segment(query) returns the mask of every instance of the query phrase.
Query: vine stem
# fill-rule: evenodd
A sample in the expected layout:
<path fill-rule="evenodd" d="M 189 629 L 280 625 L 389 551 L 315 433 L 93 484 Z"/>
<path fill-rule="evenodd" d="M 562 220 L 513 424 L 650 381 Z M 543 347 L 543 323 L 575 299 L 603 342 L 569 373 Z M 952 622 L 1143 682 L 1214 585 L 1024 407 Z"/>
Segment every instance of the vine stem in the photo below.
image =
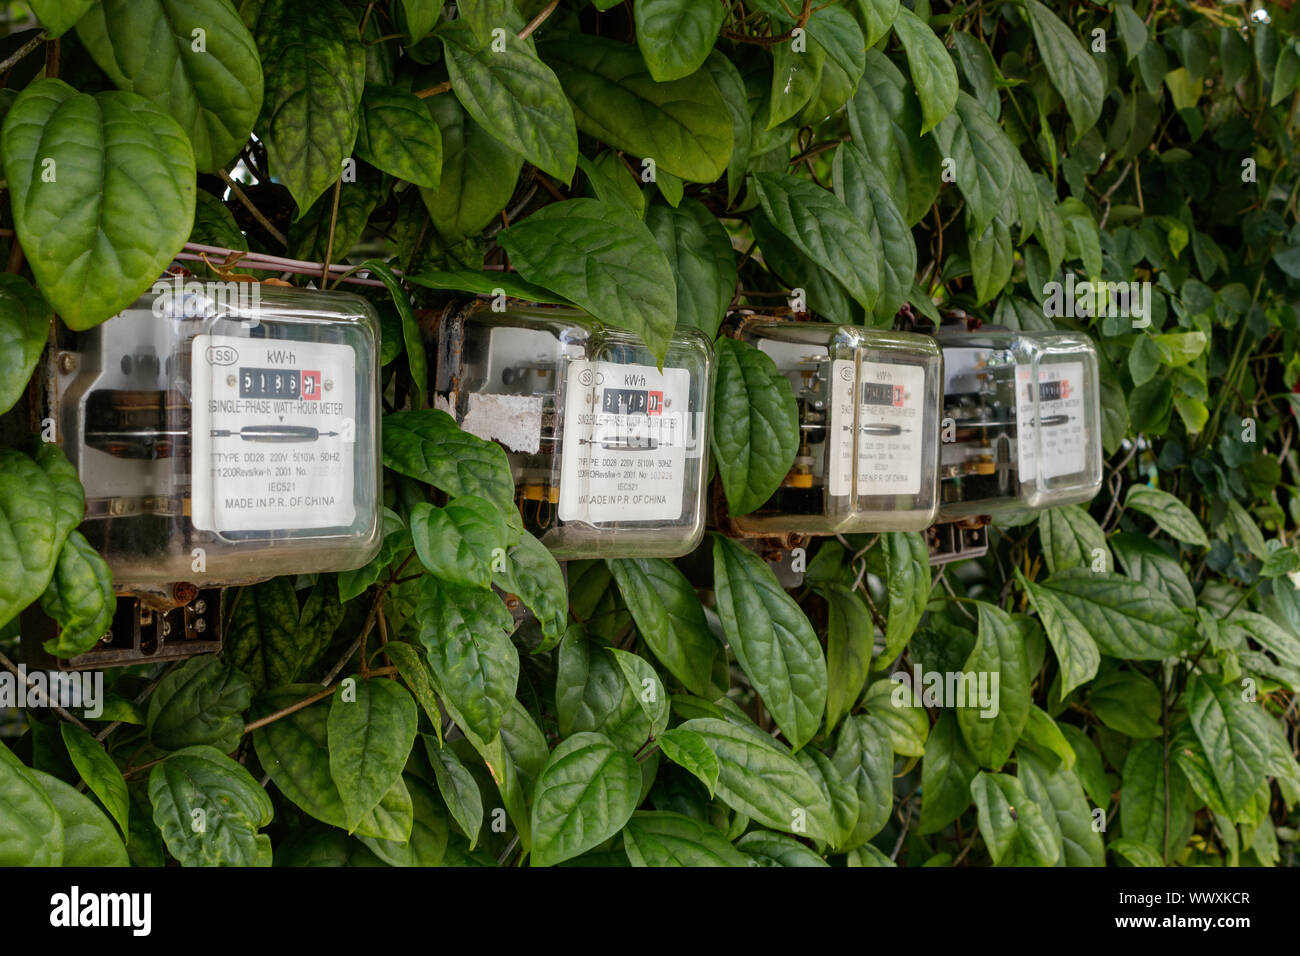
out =
<path fill-rule="evenodd" d="M 339 682 L 325 687 L 321 690 L 274 713 L 245 725 L 245 734 L 250 733 L 286 716 L 290 715 L 332 695 L 343 683 Z M 397 673 L 395 666 L 375 669 L 370 671 L 369 676 L 384 676 Z"/>
<path fill-rule="evenodd" d="M 287 240 L 284 234 L 280 232 L 258 208 L 244 192 L 237 182 L 223 169 L 219 169 L 219 174 L 232 193 L 267 231 L 271 235 L 283 246 L 287 247 Z"/>
<path fill-rule="evenodd" d="M 0 73 L 6 72 L 39 46 L 46 38 L 46 32 L 43 28 L 36 35 L 21 46 L 12 54 L 0 63 Z"/>
<path fill-rule="evenodd" d="M 24 682 L 26 687 L 33 688 L 33 684 L 4 653 L 0 651 L 0 664 Z M 89 732 L 89 728 L 83 722 L 70 712 L 63 708 L 56 705 L 51 708 L 62 718 Z M 49 700 L 48 694 L 38 691 L 43 699 Z"/>

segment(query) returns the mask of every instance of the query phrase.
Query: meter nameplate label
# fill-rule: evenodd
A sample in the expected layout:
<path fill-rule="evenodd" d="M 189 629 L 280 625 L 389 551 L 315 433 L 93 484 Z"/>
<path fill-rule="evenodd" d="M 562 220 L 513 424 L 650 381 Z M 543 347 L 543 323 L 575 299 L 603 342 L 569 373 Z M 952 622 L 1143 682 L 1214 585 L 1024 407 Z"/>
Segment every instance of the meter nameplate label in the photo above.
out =
<path fill-rule="evenodd" d="M 356 518 L 354 497 L 356 396 L 356 353 L 346 344 L 244 338 L 236 336 L 201 335 L 194 338 L 192 348 L 192 522 L 197 529 L 225 532 L 307 529 L 350 526 Z"/>
<path fill-rule="evenodd" d="M 650 366 L 579 360 L 568 363 L 563 428 L 561 482 L 558 516 L 561 521 L 614 522 L 676 521 L 682 517 L 688 455 L 698 457 L 695 434 L 688 434 L 690 374 L 686 369 L 667 368 L 662 373 Z"/>
<path fill-rule="evenodd" d="M 849 494 L 855 423 L 853 411 L 854 392 L 858 403 L 856 428 L 858 433 L 857 483 L 859 495 L 915 495 L 921 492 L 923 450 L 922 433 L 925 391 L 925 370 L 920 366 L 862 362 L 855 382 L 854 363 L 849 360 L 836 360 L 832 367 L 832 405 L 831 426 L 836 445 L 831 456 L 830 493 L 833 497 Z"/>
<path fill-rule="evenodd" d="M 1030 368 L 1026 365 L 1017 366 L 1016 373 L 1019 477 L 1022 482 L 1035 479 L 1039 474 L 1046 480 L 1080 472 L 1085 469 L 1086 431 L 1084 419 L 1084 366 L 1082 362 L 1040 363 L 1038 374 L 1038 412 L 1035 420 L 1033 382 Z M 1039 436 L 1037 450 L 1035 446 L 1035 433 Z M 1037 453 L 1041 448 L 1041 461 Z"/>

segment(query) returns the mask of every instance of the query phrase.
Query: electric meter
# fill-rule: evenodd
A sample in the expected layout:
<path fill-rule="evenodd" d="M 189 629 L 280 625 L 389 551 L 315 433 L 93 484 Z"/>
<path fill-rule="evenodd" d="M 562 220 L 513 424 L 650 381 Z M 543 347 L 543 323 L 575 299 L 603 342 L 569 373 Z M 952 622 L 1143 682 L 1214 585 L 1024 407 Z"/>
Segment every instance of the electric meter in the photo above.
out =
<path fill-rule="evenodd" d="M 127 623 L 118 622 L 102 643 L 106 649 L 163 637 L 210 638 L 217 623 L 215 588 L 279 575 L 353 569 L 372 559 L 380 544 L 378 505 L 380 482 L 377 316 L 368 302 L 352 294 L 303 291 L 254 283 L 202 283 L 169 276 L 124 311 L 87 332 L 62 331 L 57 349 L 51 350 L 47 393 L 57 437 L 85 487 L 86 513 L 80 530 L 109 563 L 117 592 L 141 599 Z"/>
<path fill-rule="evenodd" d="M 707 336 L 691 328 L 673 334 L 662 369 L 639 338 L 631 333 L 604 327 L 584 313 L 566 309 L 520 308 L 495 313 L 479 304 L 442 322 L 436 383 L 438 401 L 468 433 L 500 443 L 507 452 L 516 487 L 517 504 L 525 526 L 560 558 L 679 556 L 692 550 L 702 537 L 713 353 Z"/>
<path fill-rule="evenodd" d="M 944 355 L 944 431 L 941 458 L 941 517 L 948 518 L 1044 508 L 1090 500 L 1100 488 L 1102 466 L 1098 366 L 1095 348 L 1087 336 L 1071 333 L 984 331 L 972 333 L 940 331 Z"/>
<path fill-rule="evenodd" d="M 730 519 L 741 534 L 820 534 L 891 530 L 920 530 L 930 525 L 936 515 L 941 353 L 934 340 L 926 336 L 829 324 L 745 316 L 741 322 L 739 336 L 770 356 L 791 385 L 797 400 L 800 442 L 793 466 L 774 495 L 756 511 Z"/>

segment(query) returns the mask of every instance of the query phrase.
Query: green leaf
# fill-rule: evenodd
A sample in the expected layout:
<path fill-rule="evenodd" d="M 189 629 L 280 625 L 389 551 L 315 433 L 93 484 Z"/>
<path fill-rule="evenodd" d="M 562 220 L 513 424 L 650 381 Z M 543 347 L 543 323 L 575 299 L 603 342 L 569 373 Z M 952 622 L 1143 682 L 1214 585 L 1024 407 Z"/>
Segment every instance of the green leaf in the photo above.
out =
<path fill-rule="evenodd" d="M 815 747 L 805 747 L 795 758 L 817 784 L 830 804 L 832 829 L 831 847 L 836 848 L 847 845 L 853 836 L 861 810 L 860 802 L 856 788 L 843 777 L 831 758 Z"/>
<path fill-rule="evenodd" d="M 342 799 L 330 773 L 330 761 L 327 746 L 329 705 L 319 702 L 297 710 L 253 731 L 253 742 L 259 763 L 286 798 L 310 816 L 332 826 L 346 829 L 348 825 Z M 358 835 L 398 841 L 410 839 L 413 803 L 400 777 L 381 802 L 355 829 Z M 320 685 L 288 685 L 267 694 L 257 702 L 255 714 L 266 716 L 300 702 L 321 690 Z"/>
<path fill-rule="evenodd" d="M 667 728 L 669 717 L 669 699 L 661 680 L 650 663 L 638 655 L 615 648 L 608 648 L 607 653 L 612 657 L 623 676 L 629 690 L 651 726 L 651 737 L 657 739 Z"/>
<path fill-rule="evenodd" d="M 340 175 L 344 160 L 351 154 L 358 134 L 365 77 L 365 52 L 352 14 L 340 0 L 318 0 L 308 17 L 293 0 L 265 0 L 254 30 L 264 69 L 266 93 L 254 132 L 267 148 L 269 172 L 288 188 L 301 216 Z"/>
<path fill-rule="evenodd" d="M 295 680 L 307 662 L 310 647 L 315 645 L 315 636 L 301 634 L 299 608 L 292 578 L 280 577 L 255 585 L 242 588 L 234 595 L 235 605 L 227 624 L 225 657 L 250 679 L 256 691 L 290 683 Z"/>
<path fill-rule="evenodd" d="M 713 80 L 723 100 L 732 123 L 733 146 L 727 168 L 728 203 L 733 202 L 743 182 L 749 159 L 753 137 L 752 120 L 744 81 L 734 63 L 720 51 L 714 50 L 706 59 L 703 69 Z"/>
<path fill-rule="evenodd" d="M 889 678 L 883 678 L 873 683 L 868 689 L 862 703 L 866 712 L 874 717 L 880 726 L 886 729 L 894 752 L 907 756 L 918 757 L 924 755 L 926 739 L 930 730 L 929 721 L 920 696 L 921 688 L 908 688 L 900 673 L 896 673 Z"/>
<path fill-rule="evenodd" d="M 40 294 L 22 277 L 9 273 L 0 274 L 0 415 L 8 411 L 26 392 L 27 384 L 44 348 L 50 329 L 52 312 Z"/>
<path fill-rule="evenodd" d="M 191 745 L 209 745 L 224 753 L 234 752 L 244 733 L 243 712 L 250 706 L 253 685 L 228 661 L 209 654 L 188 660 L 167 673 L 149 699 L 146 723 L 149 739 L 162 750 L 178 750 Z"/>
<path fill-rule="evenodd" d="M 263 103 L 263 70 L 255 41 L 229 0 L 105 0 L 92 6 L 76 25 L 78 37 L 96 63 L 119 89 L 139 94 L 180 122 L 191 142 L 198 171 L 212 172 L 224 166 L 246 144 Z"/>
<path fill-rule="evenodd" d="M 598 845 L 618 833 L 633 815 L 641 790 L 641 771 L 632 755 L 620 749 L 602 734 L 585 732 L 567 737 L 555 748 L 537 779 L 531 818 L 533 840 L 531 862 L 535 866 L 548 866 L 570 859 Z"/>
<path fill-rule="evenodd" d="M 804 50 L 796 49 L 794 38 L 788 38 L 772 48 L 773 63 L 769 97 L 766 106 L 766 123 L 760 115 L 758 123 L 766 131 L 773 130 L 795 117 L 816 97 L 821 85 L 826 56 L 824 48 L 813 38 L 804 39 Z"/>
<path fill-rule="evenodd" d="M 61 736 L 74 766 L 88 788 L 100 801 L 112 816 L 124 837 L 128 834 L 129 818 L 129 797 L 126 784 L 121 771 L 97 740 L 87 731 L 71 723 L 63 722 L 60 726 Z"/>
<path fill-rule="evenodd" d="M 1036 42 L 1053 85 L 1064 100 L 1075 130 L 1074 142 L 1095 125 L 1100 115 L 1105 94 L 1104 76 L 1093 58 L 1072 30 L 1047 7 L 1036 0 L 1026 0 L 1026 9 Z"/>
<path fill-rule="evenodd" d="M 489 591 L 446 584 L 431 576 L 422 579 L 415 618 L 419 623 L 419 640 L 425 648 L 441 694 L 455 707 L 466 723 L 466 728 L 485 741 L 491 741 L 498 734 L 503 716 L 514 698 L 519 674 L 518 652 L 509 637 L 515 627 L 513 617 L 499 597 Z"/>
<path fill-rule="evenodd" d="M 1229 813 L 1235 817 L 1247 807 L 1268 775 L 1269 745 L 1258 733 L 1256 722 L 1247 711 L 1256 705 L 1242 700 L 1240 690 L 1211 676 L 1193 675 L 1189 680 L 1186 705 L 1190 722 L 1203 748 Z"/>
<path fill-rule="evenodd" d="M 994 771 L 1005 764 L 1024 728 L 1031 707 L 1030 678 L 1024 643 L 1012 619 L 998 607 L 984 602 L 977 602 L 979 624 L 977 642 L 962 668 L 967 689 L 967 703 L 956 708 L 957 721 L 971 753 L 981 766 Z M 983 684 L 990 699 L 996 694 L 996 700 L 970 700 L 969 688 Z M 998 681 L 996 691 L 993 687 L 994 675 Z"/>
<path fill-rule="evenodd" d="M 438 746 L 437 741 L 428 735 L 422 735 L 428 756 L 436 777 L 438 788 L 452 816 L 469 839 L 471 851 L 476 845 L 483 821 L 483 808 L 481 792 L 473 776 L 450 747 Z"/>
<path fill-rule="evenodd" d="M 564 573 L 552 553 L 534 535 L 524 532 L 517 543 L 506 553 L 505 570 L 494 573 L 493 583 L 504 591 L 516 595 L 537 618 L 542 628 L 543 640 L 534 653 L 542 653 L 552 648 L 564 634 L 569 612 Z"/>
<path fill-rule="evenodd" d="M 438 701 L 431 670 L 425 658 L 412 645 L 398 641 L 391 641 L 384 646 L 384 651 L 396 667 L 401 678 L 411 692 L 417 703 L 429 719 L 441 740 L 443 716 Z"/>
<path fill-rule="evenodd" d="M 943 710 L 928 737 L 922 768 L 922 806 L 918 833 L 927 834 L 942 830 L 964 813 L 971 802 L 970 785 L 979 771 L 978 763 L 970 754 L 961 737 L 956 719 L 950 711 Z"/>
<path fill-rule="evenodd" d="M 1189 805 L 1189 786 L 1179 766 L 1169 761 L 1167 782 L 1162 742 L 1146 739 L 1130 749 L 1124 761 L 1121 775 L 1122 787 L 1119 803 L 1121 829 L 1125 836 L 1155 848 L 1164 847 L 1166 826 L 1169 833 L 1169 847 L 1171 855 L 1181 849 L 1191 832 L 1193 820 Z M 1170 800 L 1166 804 L 1166 792 Z"/>
<path fill-rule="evenodd" d="M 1053 573 L 1072 567 L 1092 567 L 1096 551 L 1101 550 L 1105 560 L 1105 570 L 1113 570 L 1104 532 L 1087 511 L 1078 504 L 1044 510 L 1039 516 L 1038 527 L 1044 554 L 1049 571 Z"/>
<path fill-rule="evenodd" d="M 443 865 L 448 845 L 449 831 L 446 809 L 435 794 L 430 783 L 418 777 L 409 775 L 398 778 L 410 797 L 411 827 L 409 838 L 401 841 L 361 837 L 361 842 L 385 862 L 392 866 L 411 867 L 431 867 Z"/>
<path fill-rule="evenodd" d="M 410 527 L 416 552 L 426 569 L 447 583 L 483 588 L 491 587 L 492 568 L 499 555 L 503 558 L 510 541 L 511 533 L 500 510 L 491 501 L 470 495 L 463 495 L 452 499 L 444 508 L 421 502 L 417 504 L 411 510 Z"/>
<path fill-rule="evenodd" d="M 885 564 L 885 581 L 888 594 L 888 614 L 886 624 L 886 646 L 880 657 L 882 664 L 892 663 L 903 650 L 912 636 L 924 612 L 931 588 L 929 553 L 924 536 L 917 532 L 889 532 L 881 535 L 882 554 Z"/>
<path fill-rule="evenodd" d="M 1075 770 L 1090 800 L 1097 806 L 1104 809 L 1110 805 L 1111 785 L 1104 768 L 1101 755 L 1096 745 L 1082 728 L 1069 724 L 1059 724 L 1060 728 L 1075 755 Z"/>
<path fill-rule="evenodd" d="M 620 206 L 591 199 L 576 199 L 550 204 L 498 234 L 498 241 L 510 255 L 513 266 L 528 280 L 564 295 L 602 322 L 638 333 L 661 364 L 677 319 L 675 283 L 670 266 L 645 223 Z"/>
<path fill-rule="evenodd" d="M 1002 207 L 1013 177 L 1013 166 L 1009 153 L 1013 148 L 1001 126 L 969 95 L 963 92 L 957 98 L 955 110 L 935 129 L 935 138 L 944 161 L 951 160 L 951 173 L 968 206 L 968 236 L 982 236 Z"/>
<path fill-rule="evenodd" d="M 825 840 L 830 839 L 832 828 L 829 800 L 809 774 L 788 751 L 766 735 L 717 718 L 696 718 L 685 722 L 679 727 L 700 735 L 717 758 L 720 767 L 716 793 L 729 807 L 767 827 Z"/>
<path fill-rule="evenodd" d="M 404 280 L 408 283 L 434 289 L 493 296 L 500 294 L 532 303 L 572 305 L 570 301 L 539 286 L 526 282 L 514 273 L 461 270 L 457 271 L 424 269 L 417 273 L 403 275 Z"/>
<path fill-rule="evenodd" d="M 604 150 L 593 161 L 580 154 L 576 161 L 588 180 L 588 193 L 600 201 L 620 203 L 638 217 L 645 217 L 646 193 L 642 191 L 640 184 L 621 155 L 612 150 Z"/>
<path fill-rule="evenodd" d="M 154 282 L 187 240 L 194 216 L 196 183 L 193 152 L 186 134 L 172 118 L 140 95 L 127 92 L 80 93 L 58 79 L 40 79 L 26 88 L 8 111 L 0 136 L 15 228 L 41 293 L 70 329 L 81 330 L 97 325 L 129 305 Z"/>
<path fill-rule="evenodd" d="M 878 50 L 867 49 L 867 69 L 847 110 L 849 123 L 855 145 L 867 153 L 880 176 L 887 185 L 894 202 L 910 227 L 928 212 L 941 186 L 941 156 L 934 137 L 920 135 L 921 110 L 912 86 L 893 63 Z"/>
<path fill-rule="evenodd" d="M 364 817 L 378 806 L 382 798 L 399 778 L 414 743 L 418 717 L 415 702 L 401 685 L 391 680 L 349 678 L 333 695 L 327 720 L 327 738 L 330 773 L 343 802 L 349 833 L 354 832 Z"/>
<path fill-rule="evenodd" d="M 1134 510 L 1150 516 L 1160 529 L 1181 542 L 1195 546 L 1208 547 L 1209 541 L 1200 523 L 1188 507 L 1173 495 L 1147 485 L 1135 484 L 1130 487 L 1125 499 L 1125 508 Z"/>
<path fill-rule="evenodd" d="M 1083 615 L 1081 608 L 1066 603 L 1054 592 L 1025 580 L 1017 569 L 1017 577 L 1039 616 L 1060 666 L 1061 682 L 1060 692 L 1062 696 L 1095 677 L 1100 664 L 1100 651 L 1089 626 L 1089 618 Z"/>
<path fill-rule="evenodd" d="M 439 29 L 453 91 L 469 115 L 481 126 L 535 166 L 569 184 L 576 166 L 578 147 L 573 112 L 555 72 L 538 58 L 531 45 L 509 30 L 504 30 L 505 50 L 498 49 L 495 42 L 483 44 L 465 24 L 454 21 Z"/>
<path fill-rule="evenodd" d="M 832 166 L 835 193 L 852 213 L 867 227 L 873 247 L 881 250 L 881 292 L 873 308 L 875 325 L 891 327 L 895 314 L 908 300 L 916 273 L 916 247 L 909 228 L 890 194 L 890 186 L 875 167 L 868 154 L 851 143 L 844 143 L 836 150 Z"/>
<path fill-rule="evenodd" d="M 826 702 L 826 664 L 816 634 L 803 612 L 779 584 L 770 568 L 754 553 L 733 540 L 715 535 L 713 547 L 716 607 L 728 640 L 745 674 L 795 751 L 813 737 L 820 725 Z"/>
<path fill-rule="evenodd" d="M 1135 11 L 1131 5 L 1123 3 L 1115 3 L 1115 24 L 1126 53 L 1126 62 L 1131 62 L 1146 44 L 1148 39 L 1148 31 L 1145 23 Z"/>
<path fill-rule="evenodd" d="M 1123 659 L 1153 660 L 1174 656 L 1186 647 L 1192 630 L 1189 617 L 1162 594 L 1117 574 L 1073 568 L 1056 574 L 1031 590 L 1031 598 L 1044 592 L 1057 599 L 1059 613 L 1074 618 L 1074 625 L 1091 635 L 1103 654 Z M 1044 622 L 1051 639 L 1053 629 L 1046 618 Z M 1059 650 L 1058 641 L 1053 638 L 1053 646 Z M 1081 667 L 1077 672 L 1084 673 L 1087 667 Z"/>
<path fill-rule="evenodd" d="M 110 821 L 91 800 L 60 779 L 38 770 L 32 770 L 32 774 L 48 795 L 58 812 L 62 827 L 63 851 L 61 865 L 67 867 L 125 867 L 130 865 L 125 845 Z"/>
<path fill-rule="evenodd" d="M 712 662 L 717 645 L 709 631 L 703 608 L 687 578 L 675 565 L 663 559 L 628 559 L 607 559 L 607 565 L 632 616 L 638 632 L 659 661 L 691 692 L 703 697 L 710 696 Z"/>
<path fill-rule="evenodd" d="M 1159 852 L 1146 844 L 1134 839 L 1123 837 L 1112 841 L 1107 845 L 1107 849 L 1117 854 L 1134 866 L 1141 867 L 1162 867 L 1166 864 L 1161 858 Z"/>
<path fill-rule="evenodd" d="M 911 76 L 921 103 L 923 118 L 920 134 L 924 135 L 932 129 L 952 111 L 956 103 L 959 89 L 956 68 L 946 48 L 927 23 L 906 7 L 900 7 L 893 22 L 893 28 L 907 54 Z"/>
<path fill-rule="evenodd" d="M 722 4 L 700 3 L 695 0 L 639 0 L 634 7 L 636 41 L 649 72 L 656 82 L 666 82 L 681 79 L 694 73 L 702 66 L 718 36 L 726 11 Z"/>
<path fill-rule="evenodd" d="M 499 445 L 476 437 L 461 430 L 451 415 L 443 411 L 422 409 L 385 415 L 383 422 L 383 455 L 385 467 L 427 483 L 450 495 L 475 495 L 493 501 L 505 514 L 514 509 L 514 483 L 505 451 Z"/>
<path fill-rule="evenodd" d="M 880 294 L 882 265 L 880 248 L 872 244 L 870 235 L 845 204 L 832 193 L 806 180 L 784 173 L 759 172 L 754 175 L 754 184 L 765 214 L 773 226 L 807 257 L 831 273 L 863 308 L 871 310 Z"/>
<path fill-rule="evenodd" d="M 1007 774 L 981 772 L 972 780 L 971 793 L 977 808 L 980 833 L 995 865 L 1003 862 L 1050 866 L 1055 863 L 1061 852 L 1060 837 L 1048 824 L 1041 807 L 1030 800 L 1021 781 Z"/>
<path fill-rule="evenodd" d="M 153 821 L 160 830 L 169 852 L 185 866 L 270 866 L 272 856 L 270 837 L 257 831 L 271 822 L 274 808 L 268 795 L 244 767 L 209 746 L 193 746 L 172 754 L 151 770 L 147 787 L 153 810 Z"/>
<path fill-rule="evenodd" d="M 1014 254 L 1010 230 L 1000 216 L 996 216 L 980 236 L 970 235 L 970 254 L 977 304 L 983 304 L 994 298 L 1009 281 L 1014 263 Z"/>
<path fill-rule="evenodd" d="M 558 729 L 562 736 L 584 731 L 600 731 L 625 752 L 637 754 L 655 734 L 652 719 L 639 700 L 640 688 L 631 686 L 610 649 L 585 638 L 581 627 L 574 625 L 561 643 L 557 663 L 555 693 Z"/>
<path fill-rule="evenodd" d="M 748 858 L 729 843 L 723 833 L 709 824 L 675 812 L 663 811 L 640 811 L 633 814 L 623 832 L 625 850 L 633 866 L 646 867 L 684 866 L 688 867 L 749 866 Z"/>
<path fill-rule="evenodd" d="M 35 776 L 35 772 L 23 765 L 6 746 L 0 744 L 0 805 L 5 809 L 0 815 L 0 864 L 6 867 L 29 866 L 59 866 L 62 861 L 64 841 L 61 815 L 48 793 Z"/>
<path fill-rule="evenodd" d="M 443 154 L 440 183 L 437 190 L 421 189 L 420 194 L 438 233 L 445 241 L 452 242 L 479 232 L 503 209 L 513 194 L 524 158 L 502 143 L 466 114 L 454 96 L 430 96 L 423 102 L 440 129 Z"/>
<path fill-rule="evenodd" d="M 1077 776 L 1070 768 L 1055 765 L 1028 749 L 1017 753 L 1019 777 L 1030 800 L 1042 809 L 1048 826 L 1057 834 L 1054 841 L 1061 845 L 1061 854 L 1057 861 L 1057 866 L 1105 866 L 1105 849 L 1101 835 L 1094 826 L 1093 815 Z"/>
<path fill-rule="evenodd" d="M 1090 688 L 1090 707 L 1103 724 L 1120 733 L 1137 739 L 1160 737 L 1163 732 L 1161 721 L 1162 704 L 1160 690 L 1152 681 L 1135 671 L 1117 670 L 1097 679 Z"/>
<path fill-rule="evenodd" d="M 364 90 L 356 148 L 357 156 L 384 172 L 434 192 L 440 187 L 442 163 L 442 137 L 437 124 L 423 102 L 407 90 L 391 86 L 367 85 Z"/>
<path fill-rule="evenodd" d="M 111 572 L 107 564 L 79 531 L 74 529 L 69 535 L 61 549 L 50 584 L 41 596 L 42 609 L 61 626 L 58 636 L 44 642 L 44 649 L 57 657 L 72 658 L 92 648 L 111 626 L 117 603 L 112 586 Z"/>
<path fill-rule="evenodd" d="M 654 160 L 657 167 L 692 182 L 713 182 L 726 170 L 733 147 L 732 123 L 722 96 L 707 74 L 699 73 L 667 82 L 655 82 L 638 52 L 622 42 L 583 35 L 560 35 L 539 44 L 539 51 L 555 70 L 573 106 L 578 130 L 617 149 Z"/>
<path fill-rule="evenodd" d="M 408 295 L 390 266 L 376 258 L 364 262 L 364 267 L 383 282 L 401 318 L 402 334 L 410 374 L 415 391 L 415 407 L 421 410 L 425 404 L 428 373 L 425 349 Z"/>
<path fill-rule="evenodd" d="M 737 842 L 736 847 L 757 861 L 757 865 L 764 866 L 797 867 L 828 867 L 828 863 L 803 844 L 789 837 L 765 831 L 755 830 L 749 832 Z"/>
<path fill-rule="evenodd" d="M 1035 746 L 1046 754 L 1053 754 L 1064 770 L 1073 770 L 1076 760 L 1076 756 L 1059 725 L 1044 711 L 1036 706 L 1031 706 L 1028 717 L 1020 742 Z"/>
<path fill-rule="evenodd" d="M 51 580 L 65 542 L 73 528 L 81 521 L 85 498 L 76 472 L 56 444 L 42 443 L 32 460 L 15 449 L 0 449 L 0 626 L 6 624 L 44 592 Z"/>
<path fill-rule="evenodd" d="M 849 840 L 836 848 L 842 850 L 861 846 L 879 832 L 888 820 L 893 807 L 893 752 L 888 728 L 876 716 L 850 715 L 842 722 L 832 762 L 841 778 L 856 791 L 859 804 L 859 814 Z"/>
<path fill-rule="evenodd" d="M 709 746 L 705 738 L 695 732 L 678 727 L 664 732 L 658 739 L 659 747 L 666 757 L 693 774 L 704 784 L 711 799 L 715 794 L 720 773 L 720 765 L 717 757 Z"/>
<path fill-rule="evenodd" d="M 29 0 L 28 4 L 46 30 L 47 35 L 51 38 L 59 37 L 74 26 L 94 4 L 96 0 Z"/>
<path fill-rule="evenodd" d="M 743 515 L 761 507 L 776 492 L 792 466 L 799 446 L 798 406 L 788 379 L 781 374 L 772 358 L 751 344 L 724 336 L 717 341 L 715 349 L 716 372 L 713 399 L 713 426 L 710 439 L 731 515 Z"/>
<path fill-rule="evenodd" d="M 646 223 L 668 261 L 676 280 L 677 304 L 677 328 L 698 328 L 711 339 L 715 338 L 735 291 L 737 279 L 735 255 L 728 232 L 703 204 L 693 199 L 685 199 L 676 208 L 655 203 L 646 211 Z"/>
<path fill-rule="evenodd" d="M 870 613 L 857 593 L 838 583 L 831 583 L 820 592 L 827 602 L 827 665 L 828 679 L 826 713 L 826 726 L 828 734 L 851 709 L 865 686 L 870 667 L 874 641 L 874 629 Z"/>

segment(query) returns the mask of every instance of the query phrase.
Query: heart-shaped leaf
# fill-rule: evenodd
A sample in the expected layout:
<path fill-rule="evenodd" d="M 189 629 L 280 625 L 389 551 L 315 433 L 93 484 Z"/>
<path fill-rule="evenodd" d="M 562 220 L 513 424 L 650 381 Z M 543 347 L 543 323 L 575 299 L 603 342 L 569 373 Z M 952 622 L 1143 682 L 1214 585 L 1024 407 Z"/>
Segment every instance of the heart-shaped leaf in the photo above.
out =
<path fill-rule="evenodd" d="M 0 132 L 0 150 L 11 195 L 15 227 L 42 294 L 71 329 L 89 329 L 125 308 L 150 287 L 187 240 L 194 217 L 196 182 L 194 156 L 188 137 L 176 121 L 142 96 L 127 92 L 80 93 L 58 79 L 42 79 L 27 87 L 10 108 Z"/>

